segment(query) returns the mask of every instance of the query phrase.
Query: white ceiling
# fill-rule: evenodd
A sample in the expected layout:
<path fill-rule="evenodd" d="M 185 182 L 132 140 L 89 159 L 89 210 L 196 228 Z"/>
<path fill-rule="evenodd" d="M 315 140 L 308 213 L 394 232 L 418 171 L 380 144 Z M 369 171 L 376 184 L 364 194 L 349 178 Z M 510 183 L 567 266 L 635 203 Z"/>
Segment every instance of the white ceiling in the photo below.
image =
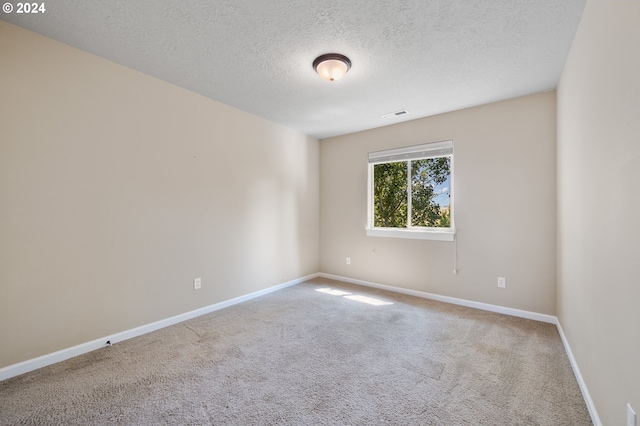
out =
<path fill-rule="evenodd" d="M 2 14 L 2 19 L 251 113 L 321 139 L 556 88 L 586 0 L 207 0 L 82 0 L 48 0 L 45 14 Z M 337 83 L 324 82 L 312 69 L 312 61 L 321 54 L 334 52 L 349 56 L 353 65 L 348 74 Z M 381 115 L 405 108 L 409 113 L 400 118 L 381 119 Z"/>

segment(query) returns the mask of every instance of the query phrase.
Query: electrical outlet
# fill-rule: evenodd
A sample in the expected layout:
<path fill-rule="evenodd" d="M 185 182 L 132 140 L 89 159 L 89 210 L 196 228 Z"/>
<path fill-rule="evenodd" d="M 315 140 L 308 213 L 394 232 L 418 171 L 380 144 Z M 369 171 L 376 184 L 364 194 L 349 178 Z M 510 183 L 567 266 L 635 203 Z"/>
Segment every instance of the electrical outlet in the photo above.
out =
<path fill-rule="evenodd" d="M 498 277 L 498 287 L 501 288 L 506 288 L 506 278 L 502 277 Z"/>
<path fill-rule="evenodd" d="M 194 286 L 194 290 L 200 289 L 201 287 L 201 278 L 195 278 L 193 281 Z"/>
<path fill-rule="evenodd" d="M 627 403 L 627 426 L 637 426 L 637 420 L 635 411 L 633 409 L 629 403 Z"/>
<path fill-rule="evenodd" d="M 346 264 L 349 265 L 351 264 L 351 260 L 350 257 L 347 257 L 346 260 Z"/>

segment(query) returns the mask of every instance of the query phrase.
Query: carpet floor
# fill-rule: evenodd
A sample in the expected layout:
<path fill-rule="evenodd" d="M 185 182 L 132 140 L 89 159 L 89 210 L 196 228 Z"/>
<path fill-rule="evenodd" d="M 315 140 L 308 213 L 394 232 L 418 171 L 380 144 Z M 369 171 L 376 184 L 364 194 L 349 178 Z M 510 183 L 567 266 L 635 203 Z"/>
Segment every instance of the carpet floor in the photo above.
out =
<path fill-rule="evenodd" d="M 318 278 L 298 285 L 0 382 L 0 425 L 158 425 L 167 424 L 196 425 L 592 425 L 591 420 L 559 336 L 554 325 Z"/>

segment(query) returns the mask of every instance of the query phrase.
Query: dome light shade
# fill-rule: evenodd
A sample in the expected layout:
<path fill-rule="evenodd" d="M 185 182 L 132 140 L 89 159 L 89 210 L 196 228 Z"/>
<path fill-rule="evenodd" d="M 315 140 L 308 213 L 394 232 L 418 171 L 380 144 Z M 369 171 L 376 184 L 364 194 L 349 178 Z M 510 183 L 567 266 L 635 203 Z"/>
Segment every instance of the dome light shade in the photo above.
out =
<path fill-rule="evenodd" d="M 339 54 L 332 53 L 322 55 L 315 59 L 313 63 L 313 67 L 320 77 L 327 81 L 335 81 L 343 77 L 351 67 L 351 61 L 346 56 Z"/>

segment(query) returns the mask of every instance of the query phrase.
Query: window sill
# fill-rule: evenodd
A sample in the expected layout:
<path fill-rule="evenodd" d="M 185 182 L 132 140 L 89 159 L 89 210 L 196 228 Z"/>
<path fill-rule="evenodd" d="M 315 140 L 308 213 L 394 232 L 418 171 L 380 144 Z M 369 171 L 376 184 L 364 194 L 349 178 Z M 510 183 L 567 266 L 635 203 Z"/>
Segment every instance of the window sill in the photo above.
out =
<path fill-rule="evenodd" d="M 367 236 L 396 238 L 413 239 L 433 240 L 442 241 L 453 241 L 455 236 L 455 229 L 443 230 L 423 230 L 413 229 L 391 228 L 366 228 Z"/>

